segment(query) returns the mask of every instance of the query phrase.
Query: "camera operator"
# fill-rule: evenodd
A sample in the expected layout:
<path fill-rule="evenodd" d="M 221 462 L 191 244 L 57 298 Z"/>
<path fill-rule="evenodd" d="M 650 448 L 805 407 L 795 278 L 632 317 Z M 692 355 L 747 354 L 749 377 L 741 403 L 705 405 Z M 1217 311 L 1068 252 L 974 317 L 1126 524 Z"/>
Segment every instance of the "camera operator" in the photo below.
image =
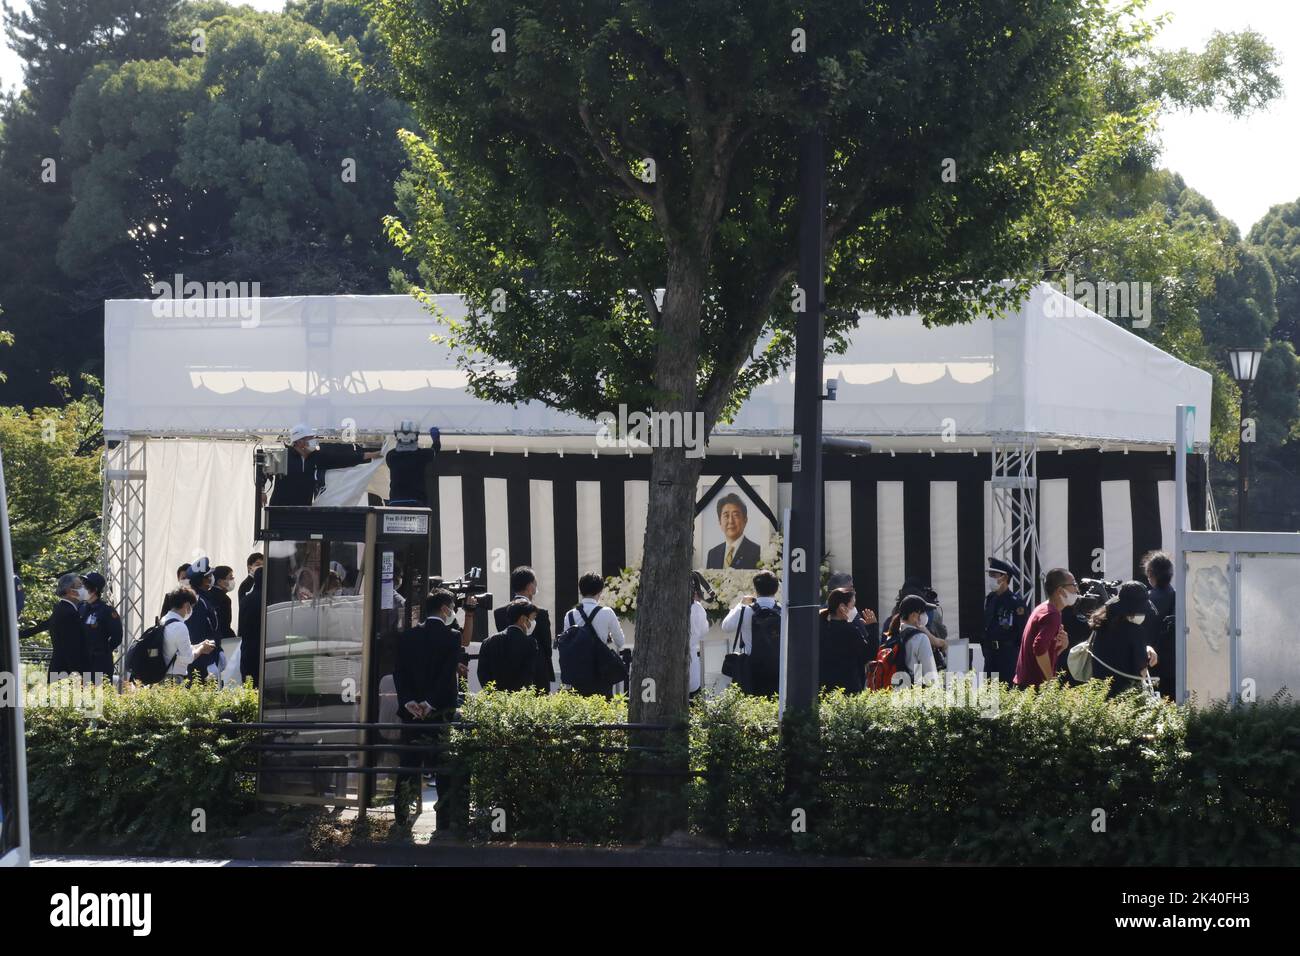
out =
<path fill-rule="evenodd" d="M 1085 578 L 1077 580 L 1078 598 L 1076 602 L 1061 609 L 1062 626 L 1068 640 L 1064 651 L 1057 660 L 1057 676 L 1070 684 L 1078 683 L 1068 671 L 1068 650 L 1085 641 L 1091 636 L 1093 628 L 1090 620 L 1094 612 L 1105 604 L 1118 593 L 1119 582 Z"/>
<path fill-rule="evenodd" d="M 445 724 L 453 720 L 460 701 L 458 676 L 463 673 L 462 657 L 465 634 L 453 626 L 456 597 L 446 588 L 436 588 L 425 600 L 425 621 L 420 625 L 399 633 L 397 639 L 396 664 L 393 675 L 400 721 L 410 726 L 403 732 L 403 744 L 436 746 L 448 739 Z M 418 793 L 420 778 L 418 773 L 398 773 L 395 800 L 395 814 L 399 824 L 406 824 L 413 795 Z M 446 756 L 442 751 L 402 752 L 402 764 L 409 767 L 435 768 L 444 763 Z M 448 775 L 434 770 L 434 781 L 438 794 L 439 829 L 446 807 L 447 789 L 453 784 Z"/>

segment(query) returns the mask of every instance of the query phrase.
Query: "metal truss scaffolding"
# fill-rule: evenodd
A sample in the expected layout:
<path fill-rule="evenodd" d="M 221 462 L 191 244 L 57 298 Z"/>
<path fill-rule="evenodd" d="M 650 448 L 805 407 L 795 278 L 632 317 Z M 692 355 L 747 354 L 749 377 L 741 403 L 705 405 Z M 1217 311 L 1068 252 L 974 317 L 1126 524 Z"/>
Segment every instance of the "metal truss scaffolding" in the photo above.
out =
<path fill-rule="evenodd" d="M 118 661 L 118 674 L 124 673 L 126 654 L 130 646 L 141 634 L 147 619 L 144 605 L 145 489 L 147 443 L 144 439 L 125 436 L 106 436 L 104 459 L 103 540 L 103 570 L 110 598 L 121 615 L 124 638 Z"/>
<path fill-rule="evenodd" d="M 1005 441 L 995 440 L 992 447 L 991 503 L 989 520 L 991 555 L 1012 562 L 1019 570 L 1021 576 L 1011 584 L 1032 606 L 1040 600 L 1040 571 L 1037 506 L 1037 444 L 1029 439 L 1019 438 Z"/>

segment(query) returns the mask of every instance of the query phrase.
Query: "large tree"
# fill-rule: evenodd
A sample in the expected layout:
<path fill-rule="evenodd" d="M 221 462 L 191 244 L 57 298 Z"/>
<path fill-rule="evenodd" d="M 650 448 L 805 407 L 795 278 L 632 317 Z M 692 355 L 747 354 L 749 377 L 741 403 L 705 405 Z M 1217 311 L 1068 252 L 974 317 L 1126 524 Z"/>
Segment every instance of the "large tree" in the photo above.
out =
<path fill-rule="evenodd" d="M 74 285 L 57 268 L 54 251 L 71 206 L 70 172 L 63 166 L 64 154 L 58 128 L 77 86 L 97 63 L 166 56 L 180 43 L 177 0 L 33 0 L 23 9 L 4 4 L 4 22 L 7 41 L 24 65 L 24 89 L 3 104 L 3 134 L 0 138 L 0 302 L 4 303 L 6 327 L 16 332 L 9 384 L 4 391 L 25 401 L 55 402 L 61 393 L 48 385 L 53 373 L 91 370 L 97 363 L 86 350 L 70 345 L 86 338 L 81 328 L 70 334 L 68 326 L 82 320 L 102 324 L 102 302 L 91 317 L 79 315 L 68 291 Z M 89 341 L 98 343 L 98 332 Z"/>
<path fill-rule="evenodd" d="M 4 461 L 13 561 L 26 589 L 27 601 L 20 624 L 25 635 L 41 628 L 56 602 L 55 583 L 62 573 L 88 571 L 99 562 L 102 491 L 101 478 L 102 417 L 99 382 L 88 380 L 82 397 L 72 398 L 67 380 L 55 382 L 63 400 L 61 407 L 0 407 L 0 448 Z"/>
<path fill-rule="evenodd" d="M 819 125 L 827 140 L 827 335 L 832 344 L 855 320 L 847 310 L 923 311 L 933 323 L 959 322 L 1015 299 L 1066 222 L 1068 208 L 1144 135 L 1141 112 L 1108 109 L 1100 76 L 1108 64 L 1135 52 L 1141 28 L 1100 0 L 943 0 L 875 3 L 779 0 L 668 2 L 578 0 L 372 1 L 399 74 L 429 134 L 406 136 L 416 171 L 406 222 L 393 224 L 394 237 L 420 263 L 427 286 L 465 293 L 474 311 L 452 334 L 465 350 L 472 389 L 497 401 L 539 400 L 593 417 L 618 405 L 703 415 L 708 428 L 790 359 L 794 325 L 798 148 L 801 134 Z M 633 671 L 632 719 L 673 719 L 683 715 L 692 514 L 700 463 L 681 448 L 654 448 Z M 653 700 L 639 693 L 645 677 L 657 682 Z"/>
<path fill-rule="evenodd" d="M 337 47 L 306 22 L 286 15 L 245 13 L 207 21 L 204 55 L 100 66 L 80 85 L 61 128 L 74 178 L 73 208 L 63 231 L 57 259 L 65 274 L 82 276 L 82 294 L 95 298 L 148 294 L 150 279 L 177 271 L 199 280 L 260 282 L 262 295 L 382 291 L 399 259 L 383 237 L 382 216 L 393 209 L 393 185 L 405 161 L 395 131 L 408 118 L 406 106 L 367 86 L 360 78 L 357 42 L 349 38 Z M 124 114 L 136 118 L 128 125 L 117 121 Z"/>
<path fill-rule="evenodd" d="M 1290 342 L 1295 349 L 1300 349 L 1300 199 L 1292 202 L 1275 205 L 1250 229 L 1248 240 L 1258 246 L 1272 268 L 1277 280 L 1277 304 L 1278 320 L 1273 336 Z"/>
<path fill-rule="evenodd" d="M 27 65 L 27 89 L 0 109 L 0 294 L 6 327 L 16 332 L 4 392 L 12 403 L 47 404 L 60 396 L 48 383 L 55 373 L 102 372 L 102 311 L 105 298 L 148 296 L 152 279 L 180 272 L 190 279 L 259 282 L 263 294 L 388 292 L 389 274 L 401 261 L 383 234 L 382 216 L 394 210 L 393 185 L 406 161 L 394 131 L 409 120 L 408 107 L 377 89 L 386 64 L 382 41 L 360 10 L 339 0 L 309 0 L 282 14 L 262 13 L 213 0 L 178 5 L 174 0 L 94 0 L 66 9 L 44 2 L 9 18 L 11 38 Z M 355 180 L 344 178 L 343 160 L 355 160 Z"/>

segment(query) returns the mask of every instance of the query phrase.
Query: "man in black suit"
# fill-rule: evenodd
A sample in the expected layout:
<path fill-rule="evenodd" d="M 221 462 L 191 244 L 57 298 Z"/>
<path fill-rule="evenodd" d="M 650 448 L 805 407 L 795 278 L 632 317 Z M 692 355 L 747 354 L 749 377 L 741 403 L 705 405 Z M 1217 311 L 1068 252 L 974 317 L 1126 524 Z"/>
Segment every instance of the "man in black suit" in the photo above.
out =
<path fill-rule="evenodd" d="M 536 609 L 535 626 L 531 635 L 537 646 L 531 686 L 544 693 L 549 693 L 552 683 L 556 680 L 553 658 L 553 633 L 548 611 L 540 608 Z M 537 579 L 532 567 L 520 566 L 512 571 L 510 584 L 513 601 L 524 599 L 533 604 L 537 590 Z M 505 631 L 511 622 L 507 619 L 508 603 L 494 609 L 494 622 L 498 633 Z"/>
<path fill-rule="evenodd" d="M 254 552 L 247 558 L 247 575 L 238 588 L 236 601 L 242 606 L 243 599 L 252 589 L 254 585 L 254 574 L 256 570 L 264 566 L 265 560 L 264 555 L 260 552 Z"/>
<path fill-rule="evenodd" d="M 80 609 L 80 603 L 89 597 L 80 576 L 74 573 L 61 575 L 57 583 L 56 590 L 59 598 L 49 619 L 48 628 L 51 638 L 52 653 L 49 664 L 51 679 L 57 679 L 55 675 L 63 676 L 88 672 L 89 665 Z"/>
<path fill-rule="evenodd" d="M 718 500 L 717 507 L 718 521 L 725 540 L 707 553 L 706 569 L 757 569 L 761 554 L 761 546 L 744 536 L 748 521 L 747 507 L 742 498 L 734 493 L 729 493 Z"/>
<path fill-rule="evenodd" d="M 531 688 L 536 672 L 535 661 L 538 649 L 531 636 L 535 631 L 537 608 L 525 598 L 518 598 L 503 608 L 508 627 L 484 641 L 480 649 L 478 661 L 478 679 L 483 686 L 493 682 L 498 690 L 513 692 Z"/>
<path fill-rule="evenodd" d="M 455 598 L 449 590 L 436 589 L 426 598 L 424 623 L 398 634 L 394 677 L 399 719 L 410 727 L 403 733 L 403 744 L 438 745 L 447 738 L 445 724 L 454 718 L 459 701 L 458 668 L 462 654 L 461 634 L 449 626 L 454 616 Z M 399 824 L 408 818 L 413 786 L 418 794 L 419 774 L 398 774 L 395 813 Z M 448 774 L 435 772 L 435 786 L 438 790 L 438 830 L 453 823 L 447 814 L 449 794 L 456 783 Z M 446 752 L 423 752 L 408 751 L 401 754 L 402 765 L 424 767 L 446 766 Z"/>

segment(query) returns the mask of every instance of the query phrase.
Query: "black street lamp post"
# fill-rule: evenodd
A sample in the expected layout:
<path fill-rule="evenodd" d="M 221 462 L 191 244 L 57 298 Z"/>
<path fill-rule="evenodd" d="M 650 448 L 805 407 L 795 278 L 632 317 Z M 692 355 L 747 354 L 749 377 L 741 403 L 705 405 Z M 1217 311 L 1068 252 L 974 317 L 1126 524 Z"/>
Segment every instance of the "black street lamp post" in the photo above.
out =
<path fill-rule="evenodd" d="M 1257 376 L 1263 350 L 1255 347 L 1242 347 L 1228 350 L 1232 374 L 1241 390 L 1239 441 L 1238 498 L 1238 530 L 1248 530 L 1249 453 L 1253 438 L 1253 427 L 1250 442 L 1245 437 L 1246 425 L 1251 387 Z"/>

